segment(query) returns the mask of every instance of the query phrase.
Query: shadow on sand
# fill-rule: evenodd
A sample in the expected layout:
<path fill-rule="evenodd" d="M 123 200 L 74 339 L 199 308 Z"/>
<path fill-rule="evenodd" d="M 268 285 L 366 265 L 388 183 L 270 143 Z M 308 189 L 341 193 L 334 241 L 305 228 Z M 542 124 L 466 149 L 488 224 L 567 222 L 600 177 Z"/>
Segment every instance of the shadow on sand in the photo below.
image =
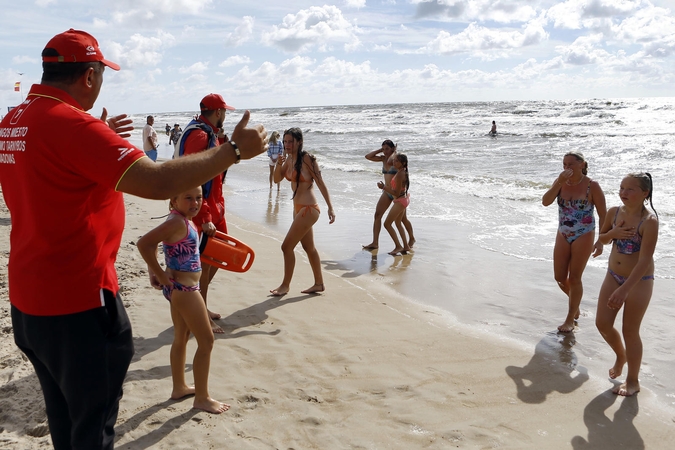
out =
<path fill-rule="evenodd" d="M 572 333 L 565 334 L 556 332 L 550 332 L 536 345 L 534 354 L 528 364 L 524 367 L 507 366 L 505 371 L 512 378 L 517 388 L 517 395 L 520 400 L 526 403 L 536 404 L 544 402 L 549 393 L 556 391 L 562 393 L 570 393 L 578 388 L 589 379 L 586 368 L 577 366 L 577 358 L 572 348 L 575 343 L 575 339 Z"/>
<path fill-rule="evenodd" d="M 637 395 L 630 397 L 622 397 L 615 394 L 610 389 L 602 393 L 591 401 L 584 410 L 584 422 L 588 430 L 588 440 L 580 436 L 575 436 L 571 441 L 572 449 L 577 450 L 586 450 L 610 448 L 624 448 L 634 450 L 645 450 L 645 444 L 633 422 L 639 411 Z M 614 414 L 613 420 L 606 416 L 605 411 L 611 407 L 620 398 L 621 404 Z M 671 448 L 672 444 L 663 443 L 664 448 Z"/>

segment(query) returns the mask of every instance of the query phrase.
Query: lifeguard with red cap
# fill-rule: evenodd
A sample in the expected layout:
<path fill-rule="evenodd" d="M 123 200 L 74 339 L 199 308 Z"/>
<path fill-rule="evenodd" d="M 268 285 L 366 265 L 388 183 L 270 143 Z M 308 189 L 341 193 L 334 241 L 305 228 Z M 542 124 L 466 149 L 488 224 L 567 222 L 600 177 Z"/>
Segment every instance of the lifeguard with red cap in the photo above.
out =
<path fill-rule="evenodd" d="M 220 94 L 210 93 L 200 101 L 200 115 L 189 123 L 183 132 L 177 150 L 177 156 L 184 156 L 199 153 L 227 142 L 227 136 L 219 139 L 218 135 L 223 126 L 227 111 L 236 109 L 226 103 Z M 200 231 L 208 236 L 214 236 L 217 231 L 227 234 L 227 225 L 225 215 L 225 203 L 222 188 L 225 175 L 223 172 L 202 186 L 204 200 L 200 211 L 192 220 Z M 210 282 L 219 268 L 211 265 L 204 265 L 200 279 L 201 293 L 206 303 Z M 213 333 L 224 333 L 223 329 L 213 320 L 221 318 L 220 314 L 209 311 Z"/>
<path fill-rule="evenodd" d="M 14 341 L 32 363 L 44 396 L 51 439 L 55 449 L 111 450 L 114 446 L 114 429 L 125 376 L 133 354 L 132 330 L 119 291 L 115 262 L 124 229 L 125 214 L 123 192 L 150 199 L 166 199 L 193 188 L 221 173 L 241 158 L 251 158 L 265 151 L 266 135 L 263 126 L 247 127 L 250 115 L 247 111 L 232 133 L 233 142 L 222 144 L 193 161 L 179 160 L 156 164 L 125 139 L 133 128 L 132 121 L 123 114 L 107 119 L 107 112 L 99 119 L 87 113 L 96 102 L 102 86 L 105 66 L 118 71 L 118 65 L 105 59 L 95 38 L 86 32 L 71 29 L 52 38 L 42 52 L 43 72 L 40 84 L 33 85 L 25 101 L 6 115 L 0 124 L 0 187 L 12 221 L 8 275 Z"/>

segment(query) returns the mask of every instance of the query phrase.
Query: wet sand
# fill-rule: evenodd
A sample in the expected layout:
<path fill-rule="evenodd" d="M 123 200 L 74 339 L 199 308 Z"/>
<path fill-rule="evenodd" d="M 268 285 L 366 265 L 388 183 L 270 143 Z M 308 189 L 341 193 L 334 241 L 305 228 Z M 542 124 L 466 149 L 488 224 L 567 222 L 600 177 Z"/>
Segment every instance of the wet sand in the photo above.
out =
<path fill-rule="evenodd" d="M 128 374 L 117 424 L 117 449 L 234 448 L 238 449 L 447 448 L 501 448 L 524 449 L 559 448 L 660 448 L 675 437 L 674 415 L 648 389 L 629 399 L 609 393 L 612 383 L 578 363 L 571 336 L 543 339 L 531 346 L 464 324 L 438 308 L 411 303 L 400 291 L 408 267 L 417 259 L 376 258 L 374 271 L 371 256 L 349 251 L 363 270 L 347 263 L 351 258 L 322 254 L 327 292 L 321 295 L 304 295 L 299 292 L 313 283 L 309 267 L 300 250 L 290 294 L 282 298 L 270 297 L 268 291 L 280 284 L 282 259 L 279 247 L 283 234 L 255 219 L 260 208 L 241 209 L 229 214 L 230 233 L 255 248 L 257 258 L 249 273 L 218 272 L 210 291 L 209 307 L 224 316 L 219 322 L 226 332 L 216 338 L 211 364 L 210 393 L 233 407 L 219 417 L 191 409 L 192 400 L 170 401 L 169 352 L 172 334 L 168 303 L 149 285 L 145 266 L 133 243 L 158 222 L 149 219 L 167 212 L 166 203 L 127 197 L 127 224 L 117 264 L 124 300 L 134 328 L 136 353 Z M 9 221 L 6 209 L 0 211 L 0 257 L 4 259 L 0 273 L 0 290 L 3 300 L 0 312 L 0 448 L 50 448 L 42 399 L 33 370 L 13 344 L 6 285 Z M 417 283 L 418 288 L 438 296 L 458 296 L 469 303 L 474 295 L 491 299 L 498 305 L 504 292 L 495 292 L 496 283 L 468 278 L 445 284 Z M 524 276 L 519 295 L 541 295 L 540 288 Z M 328 240 L 327 235 L 338 231 L 318 224 L 317 245 Z M 480 276 L 485 269 L 472 267 L 472 259 L 465 254 L 464 267 Z M 188 362 L 197 347 L 192 339 L 188 349 Z M 504 276 L 521 276 L 516 272 L 506 266 Z"/>

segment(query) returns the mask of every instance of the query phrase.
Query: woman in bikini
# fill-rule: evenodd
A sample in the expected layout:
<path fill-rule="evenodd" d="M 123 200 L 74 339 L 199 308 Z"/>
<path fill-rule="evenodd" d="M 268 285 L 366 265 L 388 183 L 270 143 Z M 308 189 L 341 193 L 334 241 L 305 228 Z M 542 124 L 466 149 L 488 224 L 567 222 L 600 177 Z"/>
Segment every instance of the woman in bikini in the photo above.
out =
<path fill-rule="evenodd" d="M 580 312 L 579 308 L 583 294 L 582 275 L 591 254 L 596 257 L 602 253 L 602 245 L 599 241 L 594 243 L 595 233 L 595 224 L 594 209 L 598 209 L 599 223 L 604 224 L 606 212 L 606 206 L 604 194 L 599 184 L 587 177 L 588 165 L 583 155 L 577 152 L 569 152 L 564 156 L 563 163 L 564 169 L 547 192 L 542 196 L 542 205 L 547 206 L 557 200 L 559 212 L 559 227 L 556 236 L 553 258 L 555 279 L 561 289 L 568 296 L 568 313 L 563 324 L 558 327 L 558 331 L 567 333 L 573 331 Z"/>
<path fill-rule="evenodd" d="M 623 206 L 614 207 L 609 210 L 600 232 L 599 241 L 603 244 L 613 243 L 608 265 L 608 271 L 599 294 L 596 319 L 596 327 L 617 356 L 614 366 L 609 369 L 609 378 L 614 379 L 621 375 L 625 363 L 628 367 L 627 380 L 612 391 L 619 395 L 630 396 L 640 391 L 640 387 L 638 378 L 642 356 L 642 342 L 639 333 L 642 319 L 650 302 L 654 281 L 654 263 L 653 256 L 657 241 L 659 224 L 658 217 L 651 201 L 653 189 L 651 174 L 647 173 L 627 175 L 621 182 L 619 193 Z M 624 307 L 622 333 L 614 328 L 615 319 L 622 306 Z M 644 205 L 649 200 L 652 211 L 648 210 Z"/>
<path fill-rule="evenodd" d="M 402 154 L 395 154 L 393 161 L 393 165 L 397 172 L 395 176 L 393 176 L 388 187 L 383 181 L 378 182 L 378 187 L 388 194 L 393 197 L 393 205 L 385 221 L 384 226 L 390 235 L 395 245 L 395 249 L 388 253 L 394 256 L 401 254 L 407 254 L 411 249 L 406 238 L 405 229 L 402 223 L 403 218 L 410 201 L 408 192 L 409 188 L 408 163 L 407 155 Z M 401 237 L 401 241 L 399 241 L 392 223 L 395 223 Z"/>
<path fill-rule="evenodd" d="M 283 296 L 289 292 L 295 264 L 295 257 L 294 250 L 299 242 L 307 254 L 314 277 L 314 285 L 301 293 L 317 293 L 325 290 L 321 268 L 320 257 L 315 247 L 313 237 L 313 226 L 319 218 L 320 210 L 314 192 L 313 186 L 315 182 L 328 207 L 329 224 L 333 224 L 335 217 L 328 190 L 321 176 L 321 172 L 314 156 L 310 155 L 303 150 L 303 138 L 302 131 L 298 128 L 292 128 L 284 132 L 283 141 L 285 154 L 279 157 L 276 164 L 274 174 L 274 182 L 278 183 L 284 178 L 291 182 L 293 192 L 294 212 L 294 219 L 281 247 L 284 257 L 284 277 L 280 286 L 270 291 L 274 296 Z"/>
<path fill-rule="evenodd" d="M 385 140 L 380 148 L 369 153 L 364 157 L 370 161 L 382 163 L 382 173 L 384 177 L 384 184 L 389 186 L 392 178 L 396 175 L 397 171 L 393 164 L 393 157 L 396 153 L 397 145 L 390 140 Z M 379 249 L 379 237 L 382 225 L 382 218 L 394 199 L 395 198 L 384 189 L 377 203 L 374 216 L 373 233 L 373 241 L 369 244 L 363 246 L 364 249 L 369 250 Z M 402 222 L 409 237 L 406 246 L 412 248 L 415 242 L 412 225 L 407 216 L 407 210 L 404 211 Z"/>
<path fill-rule="evenodd" d="M 200 293 L 200 276 L 202 271 L 199 252 L 199 241 L 197 229 L 191 220 L 200 210 L 203 199 L 201 186 L 173 197 L 170 202 L 170 211 L 167 220 L 138 240 L 137 246 L 148 267 L 151 285 L 157 289 L 161 289 L 165 297 L 170 303 L 171 315 L 174 327 L 174 338 L 170 353 L 170 362 L 173 384 L 171 399 L 177 400 L 194 395 L 193 407 L 215 414 L 219 414 L 229 409 L 229 405 L 215 400 L 208 395 L 208 378 L 214 338 L 205 302 Z M 197 349 L 193 362 L 194 386 L 188 386 L 185 379 L 186 348 L 191 333 L 196 337 Z M 162 269 L 157 260 L 157 247 L 162 241 L 166 265 L 166 270 Z"/>

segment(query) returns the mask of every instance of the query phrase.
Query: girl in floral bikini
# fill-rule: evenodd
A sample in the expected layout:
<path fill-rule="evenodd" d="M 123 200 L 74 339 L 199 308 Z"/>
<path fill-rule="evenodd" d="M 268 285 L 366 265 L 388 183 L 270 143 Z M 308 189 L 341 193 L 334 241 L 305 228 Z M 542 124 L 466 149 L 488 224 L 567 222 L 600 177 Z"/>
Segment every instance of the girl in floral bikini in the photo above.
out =
<path fill-rule="evenodd" d="M 208 379 L 211 352 L 214 344 L 214 338 L 204 300 L 199 291 L 199 281 L 201 273 L 198 233 L 191 220 L 200 210 L 203 200 L 201 186 L 179 195 L 170 201 L 170 213 L 166 221 L 139 239 L 137 246 L 148 267 L 151 285 L 157 289 L 161 289 L 171 306 L 171 315 L 174 327 L 174 339 L 170 354 L 170 361 L 173 384 L 171 399 L 178 400 L 191 395 L 195 396 L 193 407 L 212 413 L 219 414 L 229 409 L 229 405 L 212 399 L 208 392 Z M 193 368 L 195 387 L 186 385 L 185 376 L 186 348 L 190 333 L 194 334 L 198 345 L 193 362 Z M 163 245 L 167 269 L 163 270 L 157 260 L 157 247 L 161 241 Z"/>
<path fill-rule="evenodd" d="M 583 155 L 577 152 L 569 152 L 564 156 L 563 163 L 564 169 L 547 192 L 543 195 L 542 204 L 547 207 L 557 199 L 559 209 L 559 226 L 556 238 L 553 258 L 555 279 L 561 289 L 568 297 L 568 315 L 558 330 L 566 333 L 574 330 L 576 320 L 579 316 L 579 308 L 583 294 L 582 275 L 591 254 L 595 248 L 594 258 L 602 254 L 602 245 L 596 241 L 594 245 L 595 229 L 594 207 L 598 209 L 599 223 L 605 223 L 606 207 L 604 194 L 598 183 L 587 177 L 588 165 Z"/>
<path fill-rule="evenodd" d="M 639 334 L 641 323 L 652 296 L 654 280 L 654 264 L 653 255 L 657 241 L 659 224 L 658 217 L 651 201 L 653 189 L 652 179 L 650 173 L 640 173 L 627 175 L 621 182 L 619 193 L 623 206 L 613 207 L 608 212 L 607 218 L 600 231 L 599 242 L 606 245 L 613 241 L 612 251 L 609 258 L 607 274 L 600 290 L 597 308 L 596 325 L 602 336 L 616 354 L 615 365 L 609 369 L 609 377 L 614 379 L 621 375 L 625 363 L 629 366 L 626 381 L 615 388 L 613 392 L 627 397 L 640 391 L 638 378 L 642 356 L 642 342 Z M 615 319 L 622 306 L 624 307 L 622 333 L 614 328 Z M 652 211 L 648 210 L 644 205 L 649 200 Z"/>

